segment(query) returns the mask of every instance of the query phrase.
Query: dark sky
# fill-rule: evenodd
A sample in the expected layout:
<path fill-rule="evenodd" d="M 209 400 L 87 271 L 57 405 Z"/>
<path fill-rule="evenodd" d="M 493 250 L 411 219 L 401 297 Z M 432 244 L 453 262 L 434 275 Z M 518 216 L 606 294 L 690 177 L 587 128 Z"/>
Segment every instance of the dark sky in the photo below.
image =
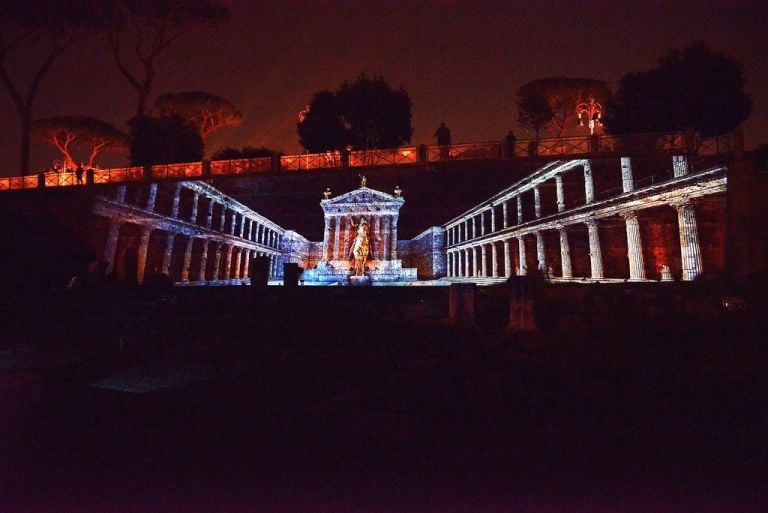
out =
<path fill-rule="evenodd" d="M 298 113 L 318 89 L 336 89 L 343 80 L 356 78 L 361 72 L 382 75 L 393 86 L 404 86 L 413 102 L 414 144 L 435 142 L 431 134 L 442 120 L 452 129 L 454 142 L 500 140 L 510 128 L 522 139 L 528 135 L 515 127 L 514 93 L 522 83 L 546 76 L 588 77 L 606 80 L 612 88 L 626 72 L 647 70 L 669 49 L 685 47 L 702 38 L 714 49 L 734 56 L 744 64 L 748 90 L 754 101 L 754 112 L 745 125 L 747 148 L 768 142 L 768 2 L 724 1 L 556 1 L 552 2 L 484 1 L 462 2 L 365 1 L 265 2 L 226 0 L 232 19 L 226 25 L 193 33 L 168 50 L 159 61 L 153 95 L 182 90 L 207 90 L 233 101 L 245 115 L 243 125 L 221 131 L 207 142 L 208 154 L 223 146 L 264 146 L 293 154 L 301 151 L 295 129 Z M 57 63 L 43 85 L 36 105 L 35 118 L 62 115 L 88 115 L 104 119 L 122 129 L 135 108 L 135 93 L 118 73 L 102 42 L 93 40 Z M 0 175 L 15 174 L 18 160 L 18 119 L 4 90 L 0 99 Z M 33 168 L 50 165 L 53 153 L 38 143 L 33 149 Z"/>

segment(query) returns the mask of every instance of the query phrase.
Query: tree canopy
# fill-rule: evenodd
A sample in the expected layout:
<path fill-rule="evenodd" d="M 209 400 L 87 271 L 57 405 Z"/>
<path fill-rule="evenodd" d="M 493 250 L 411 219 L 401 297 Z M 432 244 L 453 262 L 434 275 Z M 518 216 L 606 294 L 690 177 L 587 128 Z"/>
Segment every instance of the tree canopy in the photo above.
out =
<path fill-rule="evenodd" d="M 523 84 L 517 91 L 518 121 L 523 127 L 533 129 L 539 136 L 542 129 L 546 129 L 553 137 L 563 137 L 568 131 L 579 119 L 576 109 L 577 105 L 592 98 L 599 103 L 604 103 L 610 96 L 610 90 L 604 81 L 587 78 L 547 77 Z"/>
<path fill-rule="evenodd" d="M 77 159 L 74 150 L 85 150 L 88 154 L 86 162 L 86 167 L 92 167 L 98 155 L 107 151 L 113 151 L 128 148 L 127 135 L 110 124 L 95 118 L 81 116 L 77 117 L 67 116 L 35 120 L 33 127 L 33 131 L 37 137 L 55 146 L 61 154 L 65 165 L 73 170 L 82 159 Z"/>
<path fill-rule="evenodd" d="M 32 124 L 34 102 L 39 88 L 54 62 L 78 42 L 97 31 L 100 25 L 98 21 L 92 14 L 89 0 L 0 0 L 0 82 L 7 91 L 17 111 L 20 121 L 21 137 L 19 166 L 22 174 L 27 174 L 29 170 Z M 24 77 L 11 72 L 10 59 L 16 53 L 28 55 L 31 50 L 36 57 L 30 60 L 34 65 L 29 76 Z"/>
<path fill-rule="evenodd" d="M 176 93 L 168 93 L 160 96 L 155 100 L 154 105 L 161 115 L 176 114 L 195 125 L 204 140 L 215 132 L 222 128 L 239 125 L 242 121 L 242 115 L 231 102 L 211 93 L 203 91 L 183 91 Z"/>
<path fill-rule="evenodd" d="M 751 98 L 744 90 L 745 81 L 741 65 L 733 58 L 722 53 L 712 51 L 706 43 L 700 41 L 682 50 L 673 50 L 661 58 L 657 67 L 645 72 L 630 73 L 621 78 L 613 99 L 608 104 L 604 121 L 607 129 L 613 133 L 677 131 L 690 128 L 705 136 L 722 134 L 732 131 L 749 116 L 752 108 Z"/>
<path fill-rule="evenodd" d="M 144 115 L 156 73 L 157 59 L 164 50 L 184 35 L 199 27 L 210 26 L 229 19 L 228 9 L 222 4 L 211 0 L 113 0 L 109 1 L 94 2 L 94 8 L 107 29 L 108 42 L 119 71 L 137 92 L 136 117 Z"/>
<path fill-rule="evenodd" d="M 315 94 L 312 101 L 299 122 L 297 128 L 302 146 L 310 152 L 319 152 L 329 150 L 340 150 L 348 146 L 357 149 L 393 148 L 409 142 L 413 132 L 410 96 L 404 88 L 393 90 L 382 76 L 371 78 L 361 75 L 353 82 L 344 81 L 336 92 L 324 90 Z"/>
<path fill-rule="evenodd" d="M 128 123 L 131 130 L 129 159 L 132 166 L 136 166 L 200 161 L 203 157 L 204 151 L 204 145 L 196 126 L 177 115 L 165 116 L 142 116 L 131 119 Z"/>

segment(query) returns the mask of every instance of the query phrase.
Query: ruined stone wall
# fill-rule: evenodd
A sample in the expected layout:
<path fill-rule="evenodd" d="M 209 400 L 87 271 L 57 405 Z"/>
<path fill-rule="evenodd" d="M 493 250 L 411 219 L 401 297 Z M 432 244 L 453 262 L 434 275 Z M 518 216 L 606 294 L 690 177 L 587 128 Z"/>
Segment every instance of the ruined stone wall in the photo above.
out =
<path fill-rule="evenodd" d="M 444 277 L 446 273 L 445 250 L 444 230 L 440 227 L 432 227 L 410 240 L 398 241 L 398 255 L 402 258 L 404 268 L 418 268 L 418 279 L 432 279 Z"/>

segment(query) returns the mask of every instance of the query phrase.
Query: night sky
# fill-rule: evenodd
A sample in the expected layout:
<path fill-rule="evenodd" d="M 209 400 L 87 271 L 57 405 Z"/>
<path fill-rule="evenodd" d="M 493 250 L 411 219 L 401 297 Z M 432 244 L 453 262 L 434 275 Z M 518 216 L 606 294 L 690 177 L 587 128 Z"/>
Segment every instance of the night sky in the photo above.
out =
<path fill-rule="evenodd" d="M 442 120 L 451 128 L 454 143 L 500 139 L 512 128 L 520 139 L 529 135 L 516 127 L 515 90 L 527 81 L 548 76 L 590 77 L 607 81 L 612 88 L 626 72 L 647 70 L 669 49 L 685 47 L 702 38 L 714 49 L 736 57 L 744 65 L 748 92 L 753 96 L 754 110 L 745 127 L 747 149 L 768 142 L 768 2 L 762 1 L 651 1 L 463 2 L 297 1 L 253 2 L 226 0 L 232 20 L 216 28 L 197 30 L 170 48 L 160 59 L 151 101 L 159 94 L 184 90 L 206 90 L 233 101 L 245 115 L 243 125 L 223 130 L 207 141 L 207 155 L 223 146 L 263 146 L 293 154 L 301 151 L 296 132 L 297 114 L 319 89 L 336 89 L 344 79 L 354 79 L 362 72 L 382 75 L 394 87 L 402 85 L 412 97 L 414 144 L 434 142 L 432 134 Z M 122 130 L 135 108 L 135 93 L 118 72 L 103 41 L 94 39 L 57 62 L 42 86 L 35 108 L 34 118 L 62 115 L 87 115 L 107 120 Z M 0 175 L 16 175 L 18 156 L 18 119 L 5 90 L 0 96 Z M 56 153 L 38 142 L 32 150 L 32 169 L 49 166 Z M 120 156 L 98 161 L 102 166 L 126 164 Z"/>

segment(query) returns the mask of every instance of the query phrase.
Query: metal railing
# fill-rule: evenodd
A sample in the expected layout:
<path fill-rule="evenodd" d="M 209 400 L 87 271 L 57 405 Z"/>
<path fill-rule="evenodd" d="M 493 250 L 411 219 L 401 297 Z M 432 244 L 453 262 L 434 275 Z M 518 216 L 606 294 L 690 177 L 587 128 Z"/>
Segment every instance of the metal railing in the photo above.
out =
<path fill-rule="evenodd" d="M 213 161 L 207 171 L 205 163 L 198 162 L 175 164 L 155 165 L 150 168 L 132 167 L 93 170 L 91 177 L 83 175 L 83 182 L 99 184 L 154 180 L 192 179 L 216 175 L 250 175 L 277 171 L 286 172 L 352 167 L 393 166 L 450 161 L 493 160 L 502 158 L 584 156 L 598 154 L 634 153 L 668 151 L 688 151 L 703 156 L 710 156 L 734 151 L 736 145 L 734 135 L 689 139 L 690 148 L 686 148 L 686 136 L 681 132 L 659 134 L 601 135 L 516 141 L 508 148 L 504 142 L 495 141 L 437 146 L 424 145 L 399 148 L 351 151 L 346 156 L 337 151 L 284 156 L 244 159 Z M 35 175 L 0 177 L 0 190 L 71 186 L 80 185 L 74 173 L 49 171 Z"/>

